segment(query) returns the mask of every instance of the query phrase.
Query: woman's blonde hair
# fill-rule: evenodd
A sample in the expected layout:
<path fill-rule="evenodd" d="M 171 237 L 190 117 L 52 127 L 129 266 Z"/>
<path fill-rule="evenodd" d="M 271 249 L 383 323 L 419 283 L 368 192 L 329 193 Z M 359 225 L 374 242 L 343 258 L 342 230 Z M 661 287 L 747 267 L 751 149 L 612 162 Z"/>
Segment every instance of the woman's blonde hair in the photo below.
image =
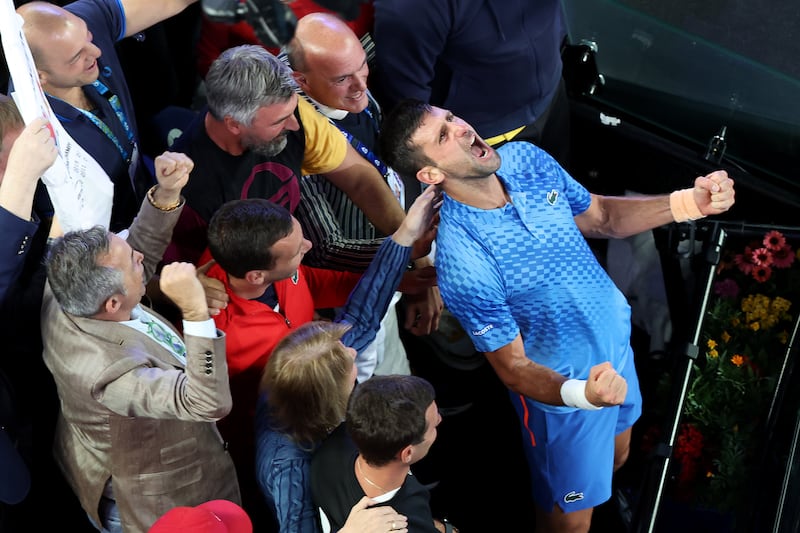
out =
<path fill-rule="evenodd" d="M 272 352 L 261 378 L 261 392 L 267 394 L 269 410 L 273 427 L 285 433 L 302 446 L 313 447 L 328 435 L 330 431 L 344 421 L 348 398 L 354 384 L 352 373 L 354 360 L 339 340 L 351 326 L 345 323 L 314 321 L 301 326 L 282 339 Z"/>

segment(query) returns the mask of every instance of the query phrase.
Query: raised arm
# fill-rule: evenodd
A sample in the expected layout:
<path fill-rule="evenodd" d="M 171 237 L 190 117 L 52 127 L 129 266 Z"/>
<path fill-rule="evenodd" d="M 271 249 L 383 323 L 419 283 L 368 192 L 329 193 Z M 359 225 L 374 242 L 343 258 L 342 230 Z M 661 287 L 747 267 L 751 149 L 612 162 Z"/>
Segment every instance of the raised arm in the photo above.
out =
<path fill-rule="evenodd" d="M 11 146 L 1 147 L 4 151 L 9 150 L 5 174 L 0 173 L 0 256 L 0 303 L 10 305 L 20 312 L 29 305 L 37 305 L 38 297 L 28 297 L 28 290 L 35 291 L 37 286 L 41 292 L 41 284 L 32 280 L 28 283 L 18 283 L 28 253 L 35 241 L 34 235 L 38 228 L 38 220 L 32 220 L 32 205 L 39 177 L 54 162 L 57 152 L 45 119 L 36 119 L 24 129 Z M 43 276 L 43 269 L 39 269 L 35 277 Z"/>
<path fill-rule="evenodd" d="M 198 0 L 161 0 L 157 1 L 147 0 L 121 0 L 122 5 L 125 13 L 126 23 L 125 37 L 130 36 L 140 32 L 159 22 L 164 20 L 181 12 L 188 6 L 196 2 Z"/>
<path fill-rule="evenodd" d="M 403 222 L 396 232 L 384 242 L 375 258 L 352 292 L 345 307 L 337 320 L 349 322 L 353 327 L 343 337 L 342 342 L 360 351 L 373 340 L 392 297 L 411 257 L 411 246 L 425 234 L 430 235 L 429 229 L 433 218 L 441 203 L 441 194 L 431 186 L 415 200 Z"/>
<path fill-rule="evenodd" d="M 590 207 L 583 213 L 575 217 L 576 224 L 584 235 L 591 238 L 623 238 L 675 221 L 679 222 L 724 213 L 734 204 L 735 198 L 734 184 L 725 171 L 719 170 L 695 179 L 693 188 L 676 191 L 669 195 L 613 197 L 593 195 Z"/>
<path fill-rule="evenodd" d="M 206 298 L 204 289 L 196 275 L 196 267 L 190 263 L 175 262 L 163 267 L 159 280 L 161 290 L 179 309 L 184 320 L 191 322 L 198 322 L 207 321 L 210 317 L 206 303 Z"/>
<path fill-rule="evenodd" d="M 156 176 L 158 183 L 149 190 L 138 215 L 131 225 L 128 240 L 131 247 L 143 253 L 145 257 L 145 279 L 149 280 L 155 273 L 157 264 L 161 261 L 184 203 L 180 194 L 193 167 L 193 162 L 183 153 L 166 152 L 155 159 Z M 142 216 L 145 210 L 159 215 L 157 218 Z"/>
<path fill-rule="evenodd" d="M 11 146 L 4 174 L 0 175 L 0 205 L 11 213 L 24 220 L 30 220 L 33 200 L 39 178 L 54 162 L 58 154 L 52 134 L 47 122 L 44 118 L 37 118 L 24 128 L 20 135 Z"/>

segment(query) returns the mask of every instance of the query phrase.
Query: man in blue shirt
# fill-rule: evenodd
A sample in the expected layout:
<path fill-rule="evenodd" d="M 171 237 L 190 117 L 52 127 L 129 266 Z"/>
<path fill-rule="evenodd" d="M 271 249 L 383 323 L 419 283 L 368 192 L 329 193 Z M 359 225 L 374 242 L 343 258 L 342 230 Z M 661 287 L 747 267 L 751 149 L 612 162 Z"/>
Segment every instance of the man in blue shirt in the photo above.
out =
<path fill-rule="evenodd" d="M 630 342 L 630 307 L 596 259 L 585 238 L 621 238 L 666 224 L 725 212 L 734 202 L 733 182 L 723 170 L 695 179 L 694 187 L 662 196 L 618 198 L 591 194 L 561 168 L 546 152 L 526 142 L 510 142 L 495 151 L 465 122 L 448 111 L 416 101 L 404 101 L 384 121 L 381 136 L 382 153 L 389 164 L 403 176 L 414 176 L 423 183 L 441 187 L 445 194 L 437 240 L 436 263 L 442 298 L 509 389 L 519 416 L 537 510 L 537 532 L 589 531 L 593 507 L 610 498 L 612 473 L 627 459 L 632 425 L 641 413 L 641 400 Z"/>
<path fill-rule="evenodd" d="M 70 136 L 99 163 L 114 184 L 114 193 L 110 228 L 115 232 L 130 225 L 148 188 L 156 183 L 139 155 L 139 135 L 131 97 L 114 44 L 180 12 L 195 0 L 167 0 L 156 2 L 144 0 L 76 0 L 63 8 L 48 2 L 30 2 L 16 9 L 24 20 L 23 30 L 35 62 L 41 85 L 53 110 Z"/>

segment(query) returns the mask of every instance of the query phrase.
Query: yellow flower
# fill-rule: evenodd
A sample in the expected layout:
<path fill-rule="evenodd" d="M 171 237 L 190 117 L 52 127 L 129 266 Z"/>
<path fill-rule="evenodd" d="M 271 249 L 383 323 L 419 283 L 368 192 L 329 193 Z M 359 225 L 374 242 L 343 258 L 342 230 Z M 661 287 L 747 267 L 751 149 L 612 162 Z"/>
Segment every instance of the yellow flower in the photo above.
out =
<path fill-rule="evenodd" d="M 708 348 L 713 350 L 717 345 L 716 341 L 712 339 L 707 340 L 707 344 Z"/>
<path fill-rule="evenodd" d="M 727 331 L 723 331 L 721 335 L 723 342 L 727 343 L 729 342 L 731 338 L 730 333 L 729 335 Z"/>
<path fill-rule="evenodd" d="M 772 310 L 777 314 L 781 314 L 787 312 L 791 306 L 791 302 L 788 300 L 779 296 L 778 296 L 772 301 L 771 306 Z"/>
<path fill-rule="evenodd" d="M 752 323 L 749 326 L 750 329 L 754 331 L 758 331 L 760 328 L 759 322 L 757 321 Z"/>
<path fill-rule="evenodd" d="M 718 353 L 716 349 L 712 349 L 708 351 L 708 356 L 712 358 L 716 358 L 718 357 Z"/>
<path fill-rule="evenodd" d="M 749 328 L 757 331 L 762 326 L 760 325 L 753 327 L 752 322 L 766 321 L 765 328 L 769 326 L 770 308 L 772 303 L 769 297 L 761 294 L 751 295 L 744 298 L 741 303 L 741 308 L 745 313 L 745 318 Z"/>
<path fill-rule="evenodd" d="M 785 345 L 787 343 L 788 339 L 788 331 L 784 330 L 777 334 L 780 343 Z"/>
<path fill-rule="evenodd" d="M 732 364 L 738 367 L 741 367 L 744 361 L 743 355 L 738 354 L 733 355 L 730 360 Z"/>

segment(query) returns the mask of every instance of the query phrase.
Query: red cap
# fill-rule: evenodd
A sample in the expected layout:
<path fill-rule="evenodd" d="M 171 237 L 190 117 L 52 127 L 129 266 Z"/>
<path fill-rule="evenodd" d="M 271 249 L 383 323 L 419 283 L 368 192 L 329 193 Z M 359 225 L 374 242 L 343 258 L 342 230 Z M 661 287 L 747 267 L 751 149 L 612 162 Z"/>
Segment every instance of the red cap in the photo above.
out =
<path fill-rule="evenodd" d="M 152 525 L 147 533 L 169 533 L 173 532 L 190 533 L 253 533 L 253 528 L 251 520 L 245 511 L 238 505 L 227 500 L 213 500 L 194 507 L 183 506 L 174 508 L 164 514 Z"/>

